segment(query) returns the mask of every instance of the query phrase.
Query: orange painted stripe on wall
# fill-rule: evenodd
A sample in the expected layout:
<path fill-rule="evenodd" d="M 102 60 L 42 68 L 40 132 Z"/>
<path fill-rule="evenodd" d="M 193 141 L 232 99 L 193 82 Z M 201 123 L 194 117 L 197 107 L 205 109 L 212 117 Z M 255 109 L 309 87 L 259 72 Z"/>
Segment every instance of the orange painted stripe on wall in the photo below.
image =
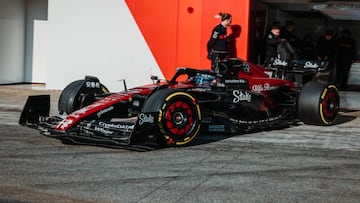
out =
<path fill-rule="evenodd" d="M 207 56 L 206 45 L 212 30 L 219 21 L 213 17 L 220 12 L 227 12 L 232 14 L 233 18 L 233 24 L 232 28 L 235 28 L 234 48 L 236 51 L 236 56 L 247 60 L 249 18 L 250 8 L 250 0 L 125 0 L 148 45 L 166 79 L 170 79 L 175 72 L 177 67 L 190 67 L 202 69 L 210 69 L 210 61 L 205 57 Z M 228 29 L 228 34 L 232 34 L 232 29 Z M 141 55 L 138 59 L 141 60 Z"/>

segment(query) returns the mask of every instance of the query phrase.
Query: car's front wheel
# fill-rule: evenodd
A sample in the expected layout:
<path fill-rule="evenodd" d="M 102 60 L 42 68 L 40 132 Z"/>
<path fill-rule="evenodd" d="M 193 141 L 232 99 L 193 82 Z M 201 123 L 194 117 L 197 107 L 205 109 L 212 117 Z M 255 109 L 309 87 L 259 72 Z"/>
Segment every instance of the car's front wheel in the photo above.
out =
<path fill-rule="evenodd" d="M 95 96 L 102 94 L 109 93 L 108 89 L 104 85 L 99 82 L 97 78 L 93 77 L 88 77 L 84 80 L 77 80 L 72 82 L 64 88 L 60 95 L 58 103 L 58 110 L 67 114 L 69 114 L 85 106 L 90 104 L 95 101 Z"/>
<path fill-rule="evenodd" d="M 166 89 L 154 93 L 148 100 L 144 107 L 144 111 L 148 111 L 152 112 L 157 111 L 159 115 L 158 118 L 158 125 L 160 134 L 157 138 L 157 142 L 161 145 L 166 146 L 182 146 L 187 145 L 198 135 L 200 127 L 201 118 L 201 114 L 199 106 L 196 102 L 196 99 L 188 93 L 183 91 Z"/>
<path fill-rule="evenodd" d="M 195 102 L 194 98 L 188 94 L 184 92 L 176 92 L 169 95 L 165 100 L 165 102 L 161 109 L 160 114 L 159 123 L 164 133 L 164 137 L 167 145 L 175 145 L 179 146 L 188 144 L 193 140 L 198 133 L 200 126 L 200 114 L 198 106 Z"/>

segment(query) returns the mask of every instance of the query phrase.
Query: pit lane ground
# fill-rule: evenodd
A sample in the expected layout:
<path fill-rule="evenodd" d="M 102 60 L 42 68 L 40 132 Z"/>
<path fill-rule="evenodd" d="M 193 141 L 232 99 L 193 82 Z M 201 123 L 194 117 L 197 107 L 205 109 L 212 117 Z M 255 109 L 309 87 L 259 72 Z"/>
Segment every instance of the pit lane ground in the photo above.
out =
<path fill-rule="evenodd" d="M 160 202 L 360 202 L 360 115 L 359 111 L 342 111 L 337 124 L 329 127 L 310 126 L 301 124 L 287 128 L 256 132 L 231 136 L 222 135 L 200 136 L 193 146 L 181 148 L 167 148 L 163 149 L 149 145 L 152 150 L 140 151 L 89 146 L 65 145 L 58 140 L 39 135 L 38 131 L 17 125 L 17 121 L 22 107 L 28 95 L 50 93 L 52 97 L 52 106 L 55 107 L 59 91 L 46 91 L 35 86 L 0 86 L 0 202 Z"/>

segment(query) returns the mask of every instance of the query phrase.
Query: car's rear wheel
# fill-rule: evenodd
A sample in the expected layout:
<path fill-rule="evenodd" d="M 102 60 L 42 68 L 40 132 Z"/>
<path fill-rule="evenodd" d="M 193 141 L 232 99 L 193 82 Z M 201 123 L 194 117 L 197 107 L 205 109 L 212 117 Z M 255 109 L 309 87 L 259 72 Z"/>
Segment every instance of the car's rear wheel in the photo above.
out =
<path fill-rule="evenodd" d="M 306 124 L 319 125 L 329 125 L 333 124 L 336 120 L 339 111 L 340 99 L 338 91 L 336 86 L 330 84 L 320 83 L 315 81 L 311 81 L 304 85 L 298 99 L 298 111 L 300 120 Z"/>
<path fill-rule="evenodd" d="M 87 80 L 78 80 L 73 82 L 72 82 L 64 88 L 60 95 L 58 103 L 58 110 L 67 114 L 69 114 L 85 106 L 90 104 L 95 101 L 95 95 L 100 94 L 104 94 L 109 92 L 107 88 L 99 82 L 100 86 L 97 88 L 91 88 L 87 87 Z"/>

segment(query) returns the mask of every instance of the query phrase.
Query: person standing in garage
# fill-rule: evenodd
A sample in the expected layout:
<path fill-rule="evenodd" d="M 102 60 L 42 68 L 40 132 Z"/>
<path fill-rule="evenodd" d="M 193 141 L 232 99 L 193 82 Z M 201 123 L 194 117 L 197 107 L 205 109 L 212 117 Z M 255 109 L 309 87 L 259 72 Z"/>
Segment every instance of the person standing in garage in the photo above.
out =
<path fill-rule="evenodd" d="M 281 41 L 280 37 L 280 28 L 277 24 L 273 24 L 270 31 L 267 35 L 265 39 L 265 49 L 266 49 L 264 65 L 266 67 L 270 65 L 274 59 L 278 57 L 278 46 Z"/>
<path fill-rule="evenodd" d="M 296 25 L 294 21 L 287 21 L 285 25 L 281 30 L 280 32 L 280 36 L 282 39 L 286 39 L 294 50 L 295 51 L 299 53 L 300 47 L 301 47 L 300 44 L 301 44 L 300 40 L 296 35 Z"/>
<path fill-rule="evenodd" d="M 346 90 L 347 88 L 347 80 L 351 65 L 356 56 L 356 45 L 355 41 L 352 37 L 350 31 L 346 29 L 342 31 L 342 36 L 338 39 L 337 48 L 338 49 L 336 71 L 335 83 L 339 85 L 341 90 Z"/>
<path fill-rule="evenodd" d="M 231 25 L 232 19 L 232 15 L 228 13 L 219 13 L 218 17 L 222 20 L 221 21 L 218 25 L 213 28 L 210 38 L 207 44 L 208 59 L 211 60 L 211 69 L 215 71 L 219 71 L 216 69 L 218 61 L 225 58 L 229 55 L 230 49 L 228 42 L 227 35 L 227 28 Z"/>
<path fill-rule="evenodd" d="M 334 37 L 334 32 L 330 29 L 328 29 L 323 36 L 319 38 L 317 43 L 316 50 L 316 57 L 318 61 L 327 61 L 328 63 L 328 67 L 330 71 L 330 74 L 328 80 L 330 82 L 334 82 L 335 70 L 334 65 L 335 67 L 335 60 L 337 47 L 337 43 Z"/>

